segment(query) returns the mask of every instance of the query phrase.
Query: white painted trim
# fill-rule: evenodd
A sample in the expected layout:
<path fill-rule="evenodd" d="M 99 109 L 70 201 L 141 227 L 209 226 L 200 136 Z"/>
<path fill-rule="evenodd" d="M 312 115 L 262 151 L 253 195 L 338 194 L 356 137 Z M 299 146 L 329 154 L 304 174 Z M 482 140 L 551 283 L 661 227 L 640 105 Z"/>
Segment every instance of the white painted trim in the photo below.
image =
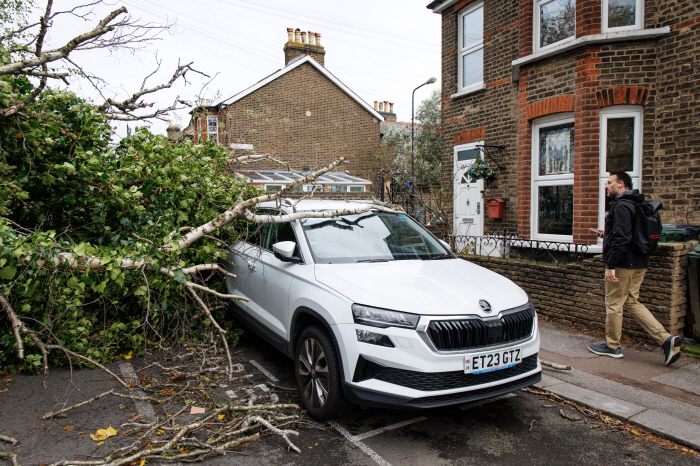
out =
<path fill-rule="evenodd" d="M 531 175 L 530 198 L 531 202 L 530 215 L 530 237 L 534 240 L 565 242 L 573 242 L 573 235 L 560 235 L 542 234 L 538 233 L 538 227 L 539 187 L 546 186 L 558 186 L 569 185 L 574 186 L 574 173 L 561 175 L 539 176 L 539 130 L 546 127 L 575 123 L 574 115 L 571 113 L 564 113 L 541 118 L 532 122 L 531 161 Z"/>
<path fill-rule="evenodd" d="M 230 105 L 238 101 L 287 73 L 306 63 L 310 64 L 354 100 L 374 117 L 379 121 L 384 121 L 384 117 L 376 111 L 356 94 L 345 85 L 324 67 L 309 55 L 281 69 L 241 92 L 223 101 L 219 105 Z"/>
<path fill-rule="evenodd" d="M 235 144 L 230 144 L 230 148 L 236 150 L 253 150 L 254 148 L 255 147 L 251 144 L 237 144 L 233 143 Z"/>
<path fill-rule="evenodd" d="M 644 0 L 635 0 L 635 7 L 636 11 L 635 24 L 630 26 L 626 26 L 611 28 L 608 27 L 608 20 L 609 0 L 602 0 L 601 11 L 601 29 L 603 33 L 614 31 L 620 31 L 641 30 L 644 26 Z"/>
<path fill-rule="evenodd" d="M 457 98 L 474 93 L 475 93 L 484 89 L 485 89 L 485 84 L 483 81 L 480 83 L 478 83 L 465 89 L 450 96 L 452 99 Z"/>
<path fill-rule="evenodd" d="M 521 66 L 546 58 L 583 46 L 599 43 L 652 39 L 668 34 L 671 30 L 669 25 L 661 28 L 610 32 L 600 34 L 584 36 L 573 40 L 559 43 L 549 48 L 518 59 L 512 62 L 512 81 L 519 81 L 519 71 Z"/>
<path fill-rule="evenodd" d="M 567 38 L 551 44 L 541 47 L 539 43 L 540 39 L 540 7 L 555 0 L 534 0 L 533 11 L 533 49 L 536 53 L 563 45 L 575 39 L 576 33 L 576 17 L 574 17 L 574 34 Z"/>

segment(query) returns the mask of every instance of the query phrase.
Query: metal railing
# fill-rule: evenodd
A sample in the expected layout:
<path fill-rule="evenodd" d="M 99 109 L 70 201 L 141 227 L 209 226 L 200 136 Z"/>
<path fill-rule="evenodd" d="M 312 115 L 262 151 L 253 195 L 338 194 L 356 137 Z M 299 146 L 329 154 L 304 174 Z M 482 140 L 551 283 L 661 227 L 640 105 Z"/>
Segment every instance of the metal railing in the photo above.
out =
<path fill-rule="evenodd" d="M 588 253 L 588 246 L 584 244 L 549 241 L 526 239 L 511 231 L 504 229 L 502 234 L 491 234 L 482 236 L 464 235 L 450 235 L 443 239 L 449 243 L 455 254 L 474 255 L 508 258 L 537 263 L 550 263 L 558 265 L 562 265 L 574 262 L 582 262 Z"/>

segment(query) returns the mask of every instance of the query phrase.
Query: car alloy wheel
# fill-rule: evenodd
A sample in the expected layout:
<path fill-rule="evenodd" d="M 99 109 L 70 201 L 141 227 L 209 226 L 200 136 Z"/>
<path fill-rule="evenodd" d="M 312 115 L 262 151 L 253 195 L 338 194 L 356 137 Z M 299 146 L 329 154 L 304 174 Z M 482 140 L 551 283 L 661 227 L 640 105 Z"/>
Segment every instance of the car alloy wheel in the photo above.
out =
<path fill-rule="evenodd" d="M 321 409 L 326 403 L 328 397 L 329 387 L 329 375 L 328 364 L 325 353 L 319 342 L 312 338 L 308 338 L 303 342 L 299 357 L 298 374 L 302 390 L 302 395 L 307 403 L 314 408 Z"/>

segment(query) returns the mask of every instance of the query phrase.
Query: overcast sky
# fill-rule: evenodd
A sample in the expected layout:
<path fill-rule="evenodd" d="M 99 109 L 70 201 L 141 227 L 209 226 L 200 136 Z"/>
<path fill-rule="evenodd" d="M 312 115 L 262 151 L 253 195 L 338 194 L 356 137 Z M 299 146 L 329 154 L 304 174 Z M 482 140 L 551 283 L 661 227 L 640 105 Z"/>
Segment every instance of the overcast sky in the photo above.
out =
<path fill-rule="evenodd" d="M 161 71 L 151 79 L 154 84 L 168 80 L 180 59 L 183 63 L 194 62 L 193 66 L 215 78 L 204 92 L 204 98 L 227 98 L 250 86 L 284 66 L 283 46 L 287 40 L 287 27 L 322 33 L 326 68 L 372 106 L 374 100 L 395 102 L 394 110 L 400 121 L 411 121 L 411 92 L 433 75 L 439 82 L 416 91 L 416 105 L 440 85 L 440 17 L 426 8 L 427 0 L 248 0 L 121 0 L 95 9 L 92 22 L 67 18 L 57 20 L 49 39 L 50 45 L 59 45 L 75 35 L 93 27 L 97 20 L 118 7 L 125 6 L 133 17 L 152 23 L 176 23 L 173 33 L 165 33 L 147 49 L 132 55 L 123 51 L 113 55 L 103 51 L 81 52 L 73 57 L 79 64 L 109 81 L 108 95 L 122 97 L 139 87 L 143 78 L 156 68 L 156 59 L 162 60 Z M 192 74 L 190 86 L 179 81 L 172 89 L 160 92 L 155 105 L 168 106 L 177 95 L 193 101 L 207 79 Z M 74 90 L 82 96 L 96 96 L 86 83 L 75 83 Z M 72 8 L 77 2 L 58 0 L 54 2 L 54 11 Z M 155 123 L 153 131 L 164 133 L 168 123 Z M 190 120 L 187 111 L 179 111 L 182 126 Z"/>

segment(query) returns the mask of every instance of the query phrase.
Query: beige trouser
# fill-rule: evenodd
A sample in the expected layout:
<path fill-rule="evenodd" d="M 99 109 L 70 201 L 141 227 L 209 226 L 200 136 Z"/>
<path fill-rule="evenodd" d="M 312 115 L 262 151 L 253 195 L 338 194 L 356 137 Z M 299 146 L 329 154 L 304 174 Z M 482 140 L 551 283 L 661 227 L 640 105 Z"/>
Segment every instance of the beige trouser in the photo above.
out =
<path fill-rule="evenodd" d="M 632 316 L 660 346 L 671 336 L 644 305 L 638 302 L 639 292 L 647 269 L 628 269 L 619 267 L 615 269 L 618 282 L 612 283 L 606 280 L 605 284 L 606 294 L 605 298 L 606 312 L 606 320 L 605 331 L 608 348 L 615 350 L 620 347 L 621 331 L 623 319 L 623 307 L 627 308 Z"/>

